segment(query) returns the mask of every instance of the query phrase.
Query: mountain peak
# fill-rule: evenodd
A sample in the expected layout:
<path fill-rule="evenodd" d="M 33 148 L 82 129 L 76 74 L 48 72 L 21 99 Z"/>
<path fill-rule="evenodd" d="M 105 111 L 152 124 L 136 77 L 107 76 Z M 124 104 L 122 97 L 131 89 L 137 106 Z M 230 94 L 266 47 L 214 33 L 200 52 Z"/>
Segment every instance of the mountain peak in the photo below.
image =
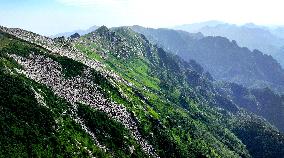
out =
<path fill-rule="evenodd" d="M 100 27 L 96 30 L 94 31 L 101 34 L 105 34 L 109 32 L 110 31 L 107 27 L 103 25 L 103 26 Z"/>
<path fill-rule="evenodd" d="M 80 36 L 77 32 L 70 36 L 72 39 L 75 38 L 79 38 Z"/>

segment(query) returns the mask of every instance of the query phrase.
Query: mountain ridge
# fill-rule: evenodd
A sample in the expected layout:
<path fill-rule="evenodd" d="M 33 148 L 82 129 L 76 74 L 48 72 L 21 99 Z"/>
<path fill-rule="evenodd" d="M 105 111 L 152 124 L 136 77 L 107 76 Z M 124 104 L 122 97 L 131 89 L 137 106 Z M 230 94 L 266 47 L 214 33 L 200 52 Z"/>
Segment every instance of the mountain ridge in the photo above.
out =
<path fill-rule="evenodd" d="M 1 95 L 5 111 L 10 117 L 3 117 L 5 113 L 0 113 L 1 117 L 13 124 L 13 129 L 4 121 L 0 124 L 6 127 L 4 131 L 9 130 L 7 136 L 1 127 L 1 143 L 3 138 L 8 142 L 14 142 L 7 148 L 1 148 L 1 154 L 6 155 L 20 154 L 28 156 L 66 156 L 101 157 L 207 157 L 242 157 L 263 156 L 274 157 L 284 152 L 282 149 L 284 140 L 283 134 L 263 119 L 251 113 L 246 112 L 230 101 L 217 93 L 213 86 L 211 77 L 195 61 L 186 62 L 179 58 L 150 43 L 144 36 L 134 32 L 129 28 L 120 28 L 113 30 L 104 27 L 84 36 L 69 41 L 63 38 L 55 39 L 47 38 L 18 29 L 1 28 L 2 32 L 0 45 L 1 57 L 0 63 L 1 85 L 0 92 L 6 95 Z M 33 122 L 33 113 L 48 117 L 47 121 Z M 23 109 L 23 113 L 13 110 L 12 98 L 16 99 L 15 104 Z M 22 127 L 16 124 L 17 120 L 21 120 L 25 124 L 31 125 Z M 39 137 L 28 142 L 24 141 L 26 137 L 33 138 L 37 133 Z M 276 146 L 272 149 L 266 147 L 266 143 Z M 34 129 L 47 132 L 30 133 Z M 15 143 L 14 136 L 21 138 Z M 21 93 L 17 89 L 28 90 Z M 23 147 L 15 153 L 18 146 Z M 12 89 L 14 93 L 9 93 L 8 89 Z M 24 131 L 29 135 L 24 135 L 20 131 Z M 4 84 L 17 82 L 19 84 Z M 251 142 L 245 141 L 248 137 Z M 25 147 L 29 147 L 30 153 Z M 41 125 L 46 128 L 40 129 Z M 260 127 L 255 130 L 254 126 Z M 47 143 L 51 145 L 46 148 Z M 30 118 L 25 120 L 21 118 Z"/>

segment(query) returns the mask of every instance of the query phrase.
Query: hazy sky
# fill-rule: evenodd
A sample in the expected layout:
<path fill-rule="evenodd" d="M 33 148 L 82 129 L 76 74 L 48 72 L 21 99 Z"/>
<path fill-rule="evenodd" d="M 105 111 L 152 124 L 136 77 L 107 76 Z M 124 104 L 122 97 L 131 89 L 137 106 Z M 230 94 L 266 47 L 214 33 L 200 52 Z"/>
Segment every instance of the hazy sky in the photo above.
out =
<path fill-rule="evenodd" d="M 284 0 L 0 0 L 0 25 L 11 27 L 18 27 L 33 31 L 38 33 L 47 35 L 79 29 L 85 29 L 94 25 L 105 25 L 109 27 L 113 26 L 130 25 L 134 24 L 151 27 L 164 27 L 210 20 L 218 20 L 237 24 L 241 24 L 251 22 L 258 24 L 269 25 L 284 25 L 284 21 L 283 17 L 284 13 Z"/>

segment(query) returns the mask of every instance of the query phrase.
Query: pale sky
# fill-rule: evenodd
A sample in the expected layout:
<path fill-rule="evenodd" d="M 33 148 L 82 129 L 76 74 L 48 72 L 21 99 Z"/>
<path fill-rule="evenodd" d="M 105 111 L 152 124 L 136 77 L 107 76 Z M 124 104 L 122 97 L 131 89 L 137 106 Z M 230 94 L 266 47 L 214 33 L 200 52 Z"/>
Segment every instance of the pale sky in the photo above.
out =
<path fill-rule="evenodd" d="M 140 25 L 148 27 L 169 27 L 177 25 L 213 20 L 222 21 L 235 24 L 253 23 L 263 25 L 284 25 L 284 8 L 284 0 L 0 0 L 0 24 L 9 27 L 18 27 L 42 34 L 47 35 L 55 34 L 61 32 L 72 31 L 78 29 L 85 29 L 94 25 L 105 25 L 109 27 L 131 25 Z"/>

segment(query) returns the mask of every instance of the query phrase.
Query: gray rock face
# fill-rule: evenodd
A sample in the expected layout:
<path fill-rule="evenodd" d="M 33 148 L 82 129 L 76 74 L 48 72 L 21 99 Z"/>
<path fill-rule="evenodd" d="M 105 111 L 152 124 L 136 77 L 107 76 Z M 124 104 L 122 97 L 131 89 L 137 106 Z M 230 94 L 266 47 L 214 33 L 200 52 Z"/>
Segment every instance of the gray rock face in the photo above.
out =
<path fill-rule="evenodd" d="M 145 152 L 154 157 L 158 157 L 155 153 L 155 151 L 152 146 L 147 143 L 142 137 L 138 130 L 137 123 L 137 119 L 132 117 L 131 115 L 124 106 L 113 103 L 106 99 L 103 95 L 98 89 L 99 85 L 96 84 L 91 81 L 90 78 L 89 70 L 85 70 L 84 77 L 80 77 L 78 76 L 66 79 L 62 73 L 61 74 L 62 69 L 61 65 L 49 58 L 43 57 L 45 56 L 31 54 L 28 58 L 12 55 L 10 56 L 13 58 L 20 64 L 24 67 L 24 71 L 21 72 L 28 77 L 38 82 L 46 85 L 52 89 L 55 94 L 65 99 L 71 103 L 74 107 L 75 112 L 73 112 L 75 121 L 80 124 L 85 131 L 92 136 L 94 140 L 98 146 L 104 149 L 104 146 L 99 143 L 96 139 L 94 134 L 87 129 L 83 122 L 76 114 L 77 107 L 75 103 L 83 103 L 91 106 L 95 109 L 106 113 L 109 117 L 114 119 L 122 123 L 126 128 L 130 130 L 133 136 L 136 140 L 142 147 Z"/>
<path fill-rule="evenodd" d="M 105 77 L 111 78 L 112 79 L 116 81 L 123 82 L 128 85 L 130 84 L 112 71 L 106 69 L 104 65 L 98 61 L 89 59 L 87 56 L 68 43 L 68 41 L 63 38 L 59 42 L 48 37 L 43 36 L 17 28 L 8 28 L 0 26 L 0 31 L 5 32 L 16 37 L 28 42 L 35 44 L 44 48 L 48 50 L 52 54 L 56 54 L 58 55 L 67 57 L 74 60 L 82 63 L 94 69 L 99 72 Z"/>

